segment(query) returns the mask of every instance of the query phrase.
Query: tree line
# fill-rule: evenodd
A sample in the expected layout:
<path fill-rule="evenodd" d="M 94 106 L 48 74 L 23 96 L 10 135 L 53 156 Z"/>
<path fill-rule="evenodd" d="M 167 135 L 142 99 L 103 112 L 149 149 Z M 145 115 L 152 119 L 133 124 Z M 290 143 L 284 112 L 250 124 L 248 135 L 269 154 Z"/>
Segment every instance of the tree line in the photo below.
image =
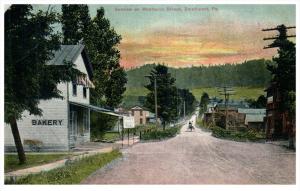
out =
<path fill-rule="evenodd" d="M 273 61 L 262 59 L 258 59 L 254 60 L 245 61 L 239 64 L 229 64 L 213 66 L 204 66 L 184 68 L 175 68 L 169 67 L 169 70 L 172 76 L 177 79 L 175 84 L 180 88 L 185 88 L 212 87 L 220 86 L 224 85 L 241 86 L 251 86 L 264 87 L 270 82 L 271 78 L 271 72 L 267 69 L 267 65 L 273 65 Z M 150 72 L 155 66 L 155 64 L 149 64 L 133 69 L 127 71 L 128 80 L 127 87 L 143 87 L 147 82 L 143 76 Z"/>

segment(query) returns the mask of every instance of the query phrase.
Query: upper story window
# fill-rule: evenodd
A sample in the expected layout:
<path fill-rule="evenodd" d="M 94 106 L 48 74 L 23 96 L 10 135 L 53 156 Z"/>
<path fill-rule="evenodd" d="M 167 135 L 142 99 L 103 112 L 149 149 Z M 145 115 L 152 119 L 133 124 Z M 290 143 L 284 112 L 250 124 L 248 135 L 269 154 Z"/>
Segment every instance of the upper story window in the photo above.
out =
<path fill-rule="evenodd" d="M 86 98 L 87 96 L 87 88 L 85 87 L 83 87 L 83 98 Z"/>
<path fill-rule="evenodd" d="M 143 110 L 140 110 L 140 116 L 143 116 Z"/>
<path fill-rule="evenodd" d="M 77 85 L 78 84 L 74 83 L 73 82 L 72 87 L 73 96 L 77 96 Z"/>

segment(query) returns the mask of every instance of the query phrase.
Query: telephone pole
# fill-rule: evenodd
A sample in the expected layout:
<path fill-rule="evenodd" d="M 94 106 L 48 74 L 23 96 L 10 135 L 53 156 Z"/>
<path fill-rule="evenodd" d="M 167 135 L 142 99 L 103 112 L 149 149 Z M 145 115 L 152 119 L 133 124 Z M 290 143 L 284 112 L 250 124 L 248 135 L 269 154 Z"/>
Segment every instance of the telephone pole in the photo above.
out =
<path fill-rule="evenodd" d="M 185 100 L 183 102 L 183 106 L 184 118 L 185 120 L 186 114 L 186 107 Z"/>
<path fill-rule="evenodd" d="M 157 103 L 157 75 L 155 75 L 154 78 L 154 92 L 155 106 L 155 119 L 156 123 L 155 123 L 156 125 L 156 129 L 158 126 L 158 111 L 157 106 L 158 108 Z M 151 75 L 147 75 L 144 77 L 148 77 L 148 78 L 152 77 Z"/>
<path fill-rule="evenodd" d="M 284 44 L 287 39 L 288 38 L 292 37 L 296 37 L 296 35 L 287 35 L 287 29 L 292 29 L 297 27 L 293 26 L 290 26 L 288 27 L 282 24 L 283 25 L 278 25 L 277 27 L 273 28 L 262 29 L 262 31 L 278 31 L 279 33 L 279 34 L 273 37 L 262 38 L 264 39 L 262 40 L 275 40 L 269 45 L 264 47 L 264 49 L 279 47 L 285 46 L 284 45 Z"/>
<path fill-rule="evenodd" d="M 234 89 L 233 91 L 232 87 L 226 86 L 222 86 L 224 87 L 218 87 L 218 93 L 219 91 L 220 95 L 224 95 L 225 107 L 225 129 L 227 129 L 228 117 L 228 101 L 230 96 L 233 95 L 234 95 Z"/>

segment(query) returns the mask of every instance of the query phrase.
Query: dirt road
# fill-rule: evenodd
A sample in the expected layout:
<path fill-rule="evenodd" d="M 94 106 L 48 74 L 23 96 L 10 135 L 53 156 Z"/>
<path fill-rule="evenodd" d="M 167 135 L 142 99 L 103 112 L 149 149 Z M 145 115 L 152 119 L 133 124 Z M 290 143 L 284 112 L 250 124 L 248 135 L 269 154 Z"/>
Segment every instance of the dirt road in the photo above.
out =
<path fill-rule="evenodd" d="M 140 143 L 130 148 L 123 151 L 124 157 L 118 161 L 103 169 L 98 170 L 84 181 L 83 184 L 295 184 L 295 165 L 295 153 L 278 146 L 270 144 L 256 143 L 246 143 L 230 141 L 214 138 L 208 133 L 197 128 L 194 132 L 187 131 L 187 125 L 184 125 L 180 134 L 176 137 L 162 142 Z M 195 121 L 194 116 L 192 121 Z"/>

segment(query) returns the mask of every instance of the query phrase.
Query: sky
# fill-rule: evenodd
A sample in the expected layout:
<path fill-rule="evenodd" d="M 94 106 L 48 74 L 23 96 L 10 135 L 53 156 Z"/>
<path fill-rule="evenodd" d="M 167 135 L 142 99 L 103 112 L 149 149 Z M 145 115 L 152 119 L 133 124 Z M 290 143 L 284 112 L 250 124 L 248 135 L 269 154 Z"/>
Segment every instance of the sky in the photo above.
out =
<path fill-rule="evenodd" d="M 239 63 L 246 60 L 262 58 L 271 59 L 276 53 L 276 49 L 262 49 L 272 41 L 264 41 L 263 37 L 275 36 L 277 32 L 261 32 L 263 28 L 275 27 L 280 24 L 284 24 L 288 26 L 295 26 L 296 20 L 296 10 L 295 5 L 235 5 L 161 5 L 148 5 L 103 5 L 105 12 L 105 16 L 110 20 L 111 26 L 123 37 L 119 47 L 121 54 L 121 65 L 126 69 L 133 68 L 152 63 L 163 63 L 172 67 L 185 67 L 205 65 L 205 66 L 229 63 Z M 101 5 L 93 5 L 89 5 L 90 13 L 93 18 L 96 14 L 96 11 Z M 59 5 L 54 9 L 60 9 Z M 296 33 L 292 29 L 290 33 Z"/>

